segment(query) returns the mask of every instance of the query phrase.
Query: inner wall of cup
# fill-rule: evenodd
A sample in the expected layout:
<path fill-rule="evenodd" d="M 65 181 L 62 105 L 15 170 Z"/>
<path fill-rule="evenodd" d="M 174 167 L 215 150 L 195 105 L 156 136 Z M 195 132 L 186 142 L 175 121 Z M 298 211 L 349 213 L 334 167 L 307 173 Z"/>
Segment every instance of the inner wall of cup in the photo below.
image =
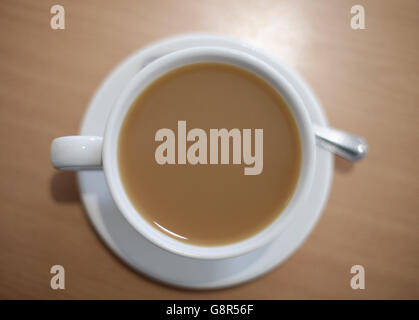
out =
<path fill-rule="evenodd" d="M 116 201 L 121 210 L 132 225 L 140 232 L 156 244 L 162 246 L 163 241 L 168 244 L 167 249 L 171 250 L 175 246 L 179 246 L 179 244 L 187 249 L 191 249 L 191 247 L 204 247 L 183 243 L 164 234 L 148 223 L 134 207 L 129 200 L 124 191 L 124 187 L 121 180 L 119 172 L 119 164 L 117 159 L 119 131 L 127 113 L 135 99 L 139 96 L 144 89 L 150 85 L 161 76 L 170 71 L 181 67 L 190 64 L 202 62 L 215 62 L 231 64 L 251 72 L 262 78 L 270 84 L 284 99 L 290 108 L 298 127 L 300 138 L 302 159 L 297 186 L 290 201 L 287 206 L 273 223 L 255 235 L 249 238 L 239 242 L 209 248 L 233 247 L 241 243 L 247 246 L 252 242 L 259 236 L 267 231 L 284 219 L 283 215 L 293 200 L 302 182 L 302 173 L 304 166 L 305 153 L 306 153 L 304 145 L 308 143 L 304 139 L 301 129 L 305 125 L 300 115 L 296 114 L 294 104 L 298 102 L 292 100 L 280 83 L 280 90 L 278 90 L 278 82 L 274 79 L 272 74 L 267 74 L 261 70 L 254 64 L 242 60 L 237 57 L 232 58 L 219 55 L 202 54 L 198 56 L 182 56 L 178 59 L 165 64 L 165 67 L 150 69 L 145 81 L 131 83 L 125 92 L 125 97 L 119 101 L 118 112 L 112 119 L 115 123 L 107 131 L 113 139 L 112 144 L 107 144 L 108 147 L 113 145 L 114 156 L 112 157 L 113 161 L 109 162 L 110 166 L 114 164 L 113 168 L 117 168 L 112 178 L 109 179 L 113 188 L 113 193 L 116 194 Z M 156 241 L 156 237 L 150 239 L 149 235 L 159 233 L 160 241 Z M 157 60 L 153 63 L 160 63 Z M 125 214 L 129 211 L 132 214 Z M 282 78 L 282 82 L 287 81 Z M 117 135 L 112 133 L 117 131 Z M 117 181 L 115 186 L 113 181 Z"/>

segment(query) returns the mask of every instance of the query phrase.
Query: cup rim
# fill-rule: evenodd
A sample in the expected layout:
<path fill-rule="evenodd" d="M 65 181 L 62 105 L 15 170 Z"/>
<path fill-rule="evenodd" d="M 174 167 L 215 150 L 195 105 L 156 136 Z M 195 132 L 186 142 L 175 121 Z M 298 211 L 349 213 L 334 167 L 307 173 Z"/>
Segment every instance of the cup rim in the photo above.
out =
<path fill-rule="evenodd" d="M 102 159 L 106 180 L 113 198 L 119 210 L 134 229 L 152 243 L 170 252 L 186 257 L 200 259 L 222 259 L 241 255 L 254 250 L 268 243 L 286 227 L 294 217 L 293 210 L 296 206 L 297 202 L 304 201 L 310 190 L 314 176 L 315 148 L 314 132 L 310 118 L 302 100 L 292 86 L 284 76 L 266 63 L 251 55 L 237 50 L 220 47 L 194 47 L 173 52 L 156 59 L 138 72 L 123 90 L 115 103 L 114 107 L 107 121 L 104 138 Z M 186 65 L 200 62 L 217 62 L 231 64 L 256 74 L 270 84 L 285 100 L 296 121 L 300 137 L 302 156 L 301 166 L 298 181 L 291 199 L 274 221 L 262 230 L 248 238 L 237 242 L 218 246 L 206 246 L 189 244 L 175 239 L 163 233 L 144 219 L 131 202 L 125 192 L 119 172 L 118 155 L 118 142 L 121 125 L 134 100 L 154 81 L 168 72 Z"/>

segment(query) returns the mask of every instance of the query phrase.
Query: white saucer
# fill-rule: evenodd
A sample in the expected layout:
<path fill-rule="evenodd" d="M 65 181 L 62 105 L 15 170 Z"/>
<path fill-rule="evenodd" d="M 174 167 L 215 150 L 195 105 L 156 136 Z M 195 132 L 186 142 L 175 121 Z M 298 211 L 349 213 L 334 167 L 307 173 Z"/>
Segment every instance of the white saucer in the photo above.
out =
<path fill-rule="evenodd" d="M 77 173 L 81 197 L 88 215 L 95 229 L 112 251 L 129 265 L 143 274 L 165 283 L 177 286 L 198 289 L 225 287 L 245 282 L 261 275 L 279 265 L 299 247 L 309 234 L 318 220 L 325 205 L 330 189 L 333 170 L 333 156 L 328 152 L 318 147 L 317 154 L 315 179 L 312 191 L 307 202 L 300 204 L 296 218 L 289 227 L 274 241 L 266 246 L 239 257 L 220 260 L 200 261 L 175 255 L 157 247 L 149 242 L 133 229 L 117 209 L 108 191 L 103 172 L 87 171 Z M 92 99 L 84 117 L 80 133 L 82 135 L 103 135 L 107 117 L 120 91 L 139 70 L 155 58 L 172 51 L 195 46 L 223 46 L 245 51 L 254 55 L 267 62 L 282 72 L 290 74 L 294 84 L 305 103 L 312 119 L 317 124 L 326 125 L 326 118 L 317 100 L 310 92 L 307 86 L 298 75 L 269 54 L 239 41 L 215 35 L 199 34 L 189 34 L 163 40 L 136 52 L 116 67 L 101 85 Z"/>

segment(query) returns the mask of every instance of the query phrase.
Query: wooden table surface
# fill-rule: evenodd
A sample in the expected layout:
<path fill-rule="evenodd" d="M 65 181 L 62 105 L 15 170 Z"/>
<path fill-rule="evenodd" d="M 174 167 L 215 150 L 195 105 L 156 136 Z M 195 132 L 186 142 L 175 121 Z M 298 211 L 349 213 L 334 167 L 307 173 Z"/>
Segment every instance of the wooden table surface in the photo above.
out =
<path fill-rule="evenodd" d="M 60 299 L 77 298 L 194 299 L 286 299 L 291 298 L 314 299 L 345 298 L 368 299 L 419 298 L 419 182 L 418 178 L 419 96 L 419 1 L 328 1 L 228 1 L 224 0 L 118 1 L 31 1 L 1 0 L 0 6 L 0 298 L 45 298 Z M 275 270 L 249 283 L 228 289 L 197 292 L 164 286 L 136 273 L 115 257 L 101 241 L 90 224 L 80 202 L 74 174 L 54 171 L 49 162 L 49 145 L 54 136 L 77 134 L 85 109 L 94 91 L 109 72 L 123 59 L 138 48 L 167 36 L 190 31 L 216 32 L 242 39 L 271 51 L 303 75 L 321 100 L 331 125 L 365 136 L 370 144 L 370 152 L 365 160 L 353 165 L 336 158 L 332 191 L 325 211 L 314 231 L 296 254 Z M 50 289 L 50 267 L 56 264 L 64 265 L 66 273 L 66 290 Z M 65 7 L 66 30 L 50 29 L 50 7 L 58 3 Z M 350 7 L 361 3 L 365 9 L 366 30 L 353 30 L 350 26 Z M 366 290 L 352 290 L 350 268 L 357 263 L 365 267 Z"/>

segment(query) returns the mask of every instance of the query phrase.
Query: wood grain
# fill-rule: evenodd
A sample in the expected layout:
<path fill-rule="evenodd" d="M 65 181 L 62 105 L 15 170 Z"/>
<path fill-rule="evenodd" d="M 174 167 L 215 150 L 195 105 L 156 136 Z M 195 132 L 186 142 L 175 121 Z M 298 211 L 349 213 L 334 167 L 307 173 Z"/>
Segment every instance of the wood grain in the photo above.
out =
<path fill-rule="evenodd" d="M 172 0 L 168 1 L 58 1 L 66 9 L 66 30 L 53 31 L 50 27 L 50 8 L 56 1 L 29 1 L 2 0 L 0 7 L 0 299 L 35 298 L 64 299 L 75 298 L 198 299 L 217 298 L 246 299 L 326 299 L 331 298 L 382 299 L 419 298 L 419 182 L 418 178 L 419 96 L 419 37 L 419 1 L 277 1 Z M 53 137 L 77 133 L 81 117 L 95 89 L 117 63 L 138 48 L 166 36 L 189 31 L 217 32 L 243 39 L 271 51 L 300 72 L 317 93 L 333 126 L 358 133 L 368 139 L 371 149 L 367 158 L 355 166 L 337 159 L 332 192 L 323 216 L 312 234 L 300 250 L 280 267 L 255 281 L 229 289 L 198 292 L 167 287 L 140 276 L 117 259 L 98 238 L 88 221 L 79 200 L 74 174 L 54 171 L 49 162 L 49 145 Z M 66 290 L 51 291 L 49 269 L 55 263 L 66 267 Z M 367 30 L 350 29 L 350 7 L 355 4 L 365 5 Z M 366 290 L 352 290 L 349 285 L 351 265 L 362 264 L 366 271 Z"/>

